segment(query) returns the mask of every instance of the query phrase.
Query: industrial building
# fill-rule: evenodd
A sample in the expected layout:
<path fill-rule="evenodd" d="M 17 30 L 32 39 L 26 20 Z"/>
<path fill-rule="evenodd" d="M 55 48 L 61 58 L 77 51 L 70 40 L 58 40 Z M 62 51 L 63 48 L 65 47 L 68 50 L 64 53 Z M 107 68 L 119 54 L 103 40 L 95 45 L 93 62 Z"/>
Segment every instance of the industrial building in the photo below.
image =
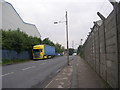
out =
<path fill-rule="evenodd" d="M 7 30 L 11 29 L 12 30 L 17 30 L 19 27 L 20 31 L 22 31 L 29 35 L 30 36 L 41 38 L 39 37 L 41 36 L 37 28 L 34 24 L 27 23 L 23 21 L 19 14 L 17 12 L 12 5 L 12 4 L 9 3 L 3 0 L 0 0 L 0 29 Z"/>

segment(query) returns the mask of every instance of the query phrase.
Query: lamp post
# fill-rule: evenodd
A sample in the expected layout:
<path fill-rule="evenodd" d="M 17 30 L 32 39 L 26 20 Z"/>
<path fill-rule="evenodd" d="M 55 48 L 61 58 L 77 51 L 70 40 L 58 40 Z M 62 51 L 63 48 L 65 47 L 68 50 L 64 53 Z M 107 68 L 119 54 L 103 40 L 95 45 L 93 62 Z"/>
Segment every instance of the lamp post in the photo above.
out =
<path fill-rule="evenodd" d="M 82 47 L 82 43 L 83 39 L 81 39 L 81 45 Z"/>
<path fill-rule="evenodd" d="M 69 49 L 68 36 L 68 21 L 67 10 L 66 12 L 65 19 L 67 20 L 64 21 L 54 22 L 54 24 L 63 23 L 61 22 L 66 22 L 66 35 L 67 47 L 67 65 L 69 66 L 70 65 L 69 62 Z"/>

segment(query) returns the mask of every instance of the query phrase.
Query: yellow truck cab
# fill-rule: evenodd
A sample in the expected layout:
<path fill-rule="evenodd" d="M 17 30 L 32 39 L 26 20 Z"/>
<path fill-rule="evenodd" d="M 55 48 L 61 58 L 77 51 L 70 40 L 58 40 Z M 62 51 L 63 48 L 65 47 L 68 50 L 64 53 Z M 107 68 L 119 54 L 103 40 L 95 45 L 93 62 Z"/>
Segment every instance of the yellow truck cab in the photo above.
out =
<path fill-rule="evenodd" d="M 33 59 L 43 59 L 44 57 L 44 48 L 43 50 L 44 46 L 42 45 L 36 45 L 34 46 L 33 47 Z"/>

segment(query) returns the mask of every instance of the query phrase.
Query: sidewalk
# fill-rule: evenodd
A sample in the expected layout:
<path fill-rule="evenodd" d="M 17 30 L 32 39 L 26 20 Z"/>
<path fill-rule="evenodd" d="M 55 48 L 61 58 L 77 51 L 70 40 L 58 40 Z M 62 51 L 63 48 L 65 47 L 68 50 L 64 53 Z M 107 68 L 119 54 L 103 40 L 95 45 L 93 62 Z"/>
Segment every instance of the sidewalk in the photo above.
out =
<path fill-rule="evenodd" d="M 70 62 L 70 66 L 66 66 L 63 70 L 58 73 L 58 75 L 56 75 L 53 79 L 45 88 L 107 88 L 108 86 L 96 73 L 96 72 L 92 70 L 88 64 L 82 59 L 78 56 L 77 56 Z"/>

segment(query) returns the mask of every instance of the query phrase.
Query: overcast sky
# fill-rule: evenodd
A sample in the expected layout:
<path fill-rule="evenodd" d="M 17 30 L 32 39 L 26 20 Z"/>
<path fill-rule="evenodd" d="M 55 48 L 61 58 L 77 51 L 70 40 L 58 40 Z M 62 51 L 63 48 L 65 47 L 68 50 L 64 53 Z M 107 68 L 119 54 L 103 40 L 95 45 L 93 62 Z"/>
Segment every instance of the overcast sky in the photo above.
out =
<path fill-rule="evenodd" d="M 28 23 L 31 23 L 36 25 L 41 35 L 41 39 L 48 38 L 54 42 L 55 43 L 59 43 L 64 46 L 66 47 L 66 40 L 65 23 L 61 23 L 56 25 L 52 22 L 59 21 L 65 21 L 65 14 L 66 10 L 68 12 L 69 28 L 69 47 L 72 47 L 72 41 L 74 41 L 74 48 L 78 47 L 79 43 L 80 45 L 80 40 L 83 39 L 85 41 L 88 34 L 89 31 L 90 33 L 90 28 L 93 27 L 93 21 L 101 20 L 100 19 L 97 15 L 97 13 L 98 11 L 104 15 L 106 17 L 109 15 L 113 8 L 111 4 L 110 4 L 108 0 L 5 0 L 10 3 L 11 3 L 16 10 L 24 21 Z"/>

